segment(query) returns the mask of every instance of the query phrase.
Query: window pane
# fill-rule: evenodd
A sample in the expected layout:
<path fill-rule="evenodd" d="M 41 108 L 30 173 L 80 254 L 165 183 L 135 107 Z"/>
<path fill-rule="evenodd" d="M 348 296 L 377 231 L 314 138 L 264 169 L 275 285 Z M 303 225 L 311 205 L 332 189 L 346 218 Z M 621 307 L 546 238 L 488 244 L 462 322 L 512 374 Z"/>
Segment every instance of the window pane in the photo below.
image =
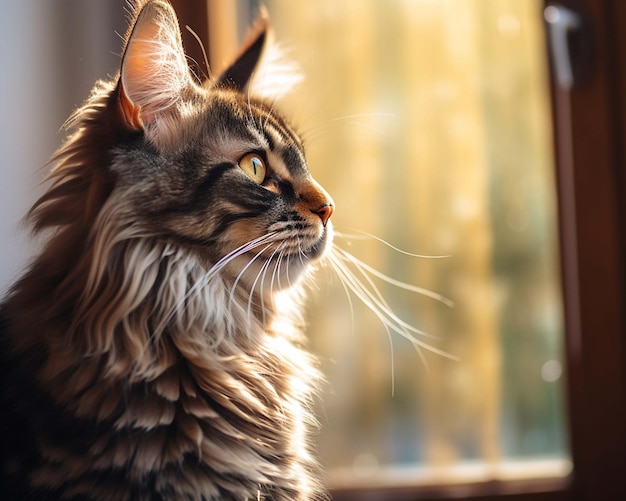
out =
<path fill-rule="evenodd" d="M 563 329 L 550 110 L 541 0 L 412 0 L 387 2 L 372 0 L 297 2 L 274 0 L 267 2 L 278 37 L 290 50 L 290 57 L 301 65 L 306 80 L 282 106 L 296 118 L 306 143 L 310 168 L 336 199 L 335 226 L 339 233 L 335 243 L 386 275 L 427 289 L 452 300 L 454 305 L 376 280 L 383 296 L 400 318 L 428 335 L 416 336 L 422 341 L 459 359 L 454 360 L 415 346 L 397 333 L 388 334 L 380 321 L 352 295 L 351 301 L 333 270 L 321 270 L 316 279 L 320 289 L 310 306 L 309 339 L 321 359 L 328 383 L 323 389 L 319 415 L 323 427 L 316 442 L 331 480 L 349 482 L 399 471 L 432 475 L 467 473 L 471 477 L 568 473 L 569 465 L 563 402 Z M 448 257 L 430 258 L 409 256 L 359 232 L 369 233 L 411 253 Z"/>

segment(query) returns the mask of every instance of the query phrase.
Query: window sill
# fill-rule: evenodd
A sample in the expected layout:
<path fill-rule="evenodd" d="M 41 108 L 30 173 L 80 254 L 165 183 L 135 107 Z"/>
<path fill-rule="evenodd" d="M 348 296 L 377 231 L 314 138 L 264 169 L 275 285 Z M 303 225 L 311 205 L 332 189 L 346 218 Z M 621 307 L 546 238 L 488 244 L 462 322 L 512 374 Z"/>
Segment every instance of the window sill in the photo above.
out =
<path fill-rule="evenodd" d="M 507 461 L 490 464 L 482 462 L 469 462 L 447 467 L 397 467 L 364 469 L 357 472 L 351 469 L 336 469 L 328 472 L 327 481 L 335 501 L 388 501 L 442 499 L 480 499 L 491 498 L 496 499 L 501 496 L 524 495 L 524 499 L 549 500 L 566 499 L 566 491 L 570 485 L 571 461 L 563 459 L 539 460 Z"/>

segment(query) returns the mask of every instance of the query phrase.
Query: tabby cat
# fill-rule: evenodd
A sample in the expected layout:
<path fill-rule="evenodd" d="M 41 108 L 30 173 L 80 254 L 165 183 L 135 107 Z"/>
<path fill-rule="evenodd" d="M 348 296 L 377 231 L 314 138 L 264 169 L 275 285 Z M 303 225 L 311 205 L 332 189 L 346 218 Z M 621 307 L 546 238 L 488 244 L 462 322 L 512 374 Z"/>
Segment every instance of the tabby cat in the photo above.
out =
<path fill-rule="evenodd" d="M 0 308 L 0 393 L 2 452 L 0 459 L 0 499 L 225 500 L 304 500 L 325 498 L 306 435 L 313 422 L 309 409 L 312 390 L 317 378 L 314 359 L 301 348 L 299 306 L 302 280 L 331 245 L 333 201 L 308 172 L 301 140 L 272 104 L 250 93 L 251 80 L 264 53 L 268 32 L 266 18 L 261 14 L 239 56 L 222 74 L 201 84 L 189 73 L 175 12 L 165 0 L 137 1 L 116 79 L 97 83 L 85 105 L 69 120 L 71 134 L 53 158 L 50 188 L 35 204 L 28 216 L 36 232 L 44 236 L 43 250 L 23 276 L 11 289 Z"/>

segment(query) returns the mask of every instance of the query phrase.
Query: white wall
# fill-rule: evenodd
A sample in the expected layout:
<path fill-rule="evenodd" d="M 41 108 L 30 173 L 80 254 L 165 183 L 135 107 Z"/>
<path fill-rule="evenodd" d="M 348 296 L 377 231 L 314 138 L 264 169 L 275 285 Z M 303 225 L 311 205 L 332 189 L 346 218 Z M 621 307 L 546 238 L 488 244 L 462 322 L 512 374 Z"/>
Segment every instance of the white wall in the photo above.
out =
<path fill-rule="evenodd" d="M 123 34 L 126 30 L 124 0 L 64 0 L 60 1 L 32 0 L 9 1 L 1 0 L 0 5 L 0 120 L 0 297 L 18 275 L 35 251 L 34 244 L 29 241 L 28 231 L 19 225 L 21 220 L 42 189 L 41 183 L 47 170 L 44 165 L 64 137 L 60 127 L 72 110 L 86 98 L 94 81 L 116 72 L 121 48 L 121 39 L 114 31 Z"/>

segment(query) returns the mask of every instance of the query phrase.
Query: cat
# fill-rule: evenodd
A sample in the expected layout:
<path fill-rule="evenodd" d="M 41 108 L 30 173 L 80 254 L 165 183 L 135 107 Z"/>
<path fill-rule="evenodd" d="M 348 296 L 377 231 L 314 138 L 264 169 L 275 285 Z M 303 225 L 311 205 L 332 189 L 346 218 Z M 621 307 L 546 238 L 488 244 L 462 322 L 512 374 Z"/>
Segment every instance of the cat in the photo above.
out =
<path fill-rule="evenodd" d="M 188 69 L 176 15 L 167 0 L 136 0 L 123 49 L 119 73 L 113 80 L 97 82 L 85 104 L 68 120 L 70 135 L 53 157 L 50 186 L 27 215 L 36 233 L 43 236 L 42 250 L 22 277 L 13 285 L 0 307 L 0 401 L 3 448 L 0 458 L 0 499 L 230 500 L 311 500 L 327 498 L 308 435 L 315 424 L 310 408 L 318 376 L 317 362 L 303 347 L 301 311 L 303 282 L 332 246 L 334 201 L 308 171 L 301 138 L 270 101 L 253 95 L 250 86 L 268 44 L 269 23 L 262 12 L 238 56 L 224 72 L 199 84 Z"/>

